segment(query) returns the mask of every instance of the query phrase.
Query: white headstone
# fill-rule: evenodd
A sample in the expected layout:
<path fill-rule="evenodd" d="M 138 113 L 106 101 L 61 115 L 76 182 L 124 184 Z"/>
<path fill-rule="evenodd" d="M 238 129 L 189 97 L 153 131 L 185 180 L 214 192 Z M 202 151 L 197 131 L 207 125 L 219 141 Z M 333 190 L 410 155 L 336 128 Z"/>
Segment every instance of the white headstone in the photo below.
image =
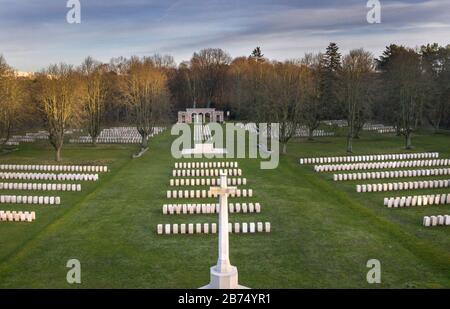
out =
<path fill-rule="evenodd" d="M 165 224 L 165 226 L 164 230 L 165 234 L 170 234 L 170 226 L 171 228 L 170 224 Z"/>
<path fill-rule="evenodd" d="M 257 222 L 257 232 L 263 232 L 263 223 L 261 222 Z"/>
<path fill-rule="evenodd" d="M 236 233 L 240 233 L 240 223 L 236 222 L 235 224 L 234 222 L 234 232 Z"/>

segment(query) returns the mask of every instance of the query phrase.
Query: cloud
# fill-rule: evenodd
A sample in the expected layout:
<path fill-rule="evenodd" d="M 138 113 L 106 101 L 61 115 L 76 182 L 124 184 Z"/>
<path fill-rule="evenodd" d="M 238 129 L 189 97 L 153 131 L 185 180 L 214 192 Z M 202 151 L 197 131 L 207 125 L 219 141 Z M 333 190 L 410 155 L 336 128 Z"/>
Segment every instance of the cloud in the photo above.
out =
<path fill-rule="evenodd" d="M 328 0 L 324 1 L 274 0 L 123 0 L 81 0 L 82 10 L 82 23 L 78 25 L 66 24 L 65 17 L 67 10 L 65 0 L 0 0 L 0 53 L 4 54 L 9 63 L 21 70 L 36 70 L 56 62 L 80 63 L 85 56 L 91 55 L 103 61 L 115 56 L 148 55 L 156 52 L 173 54 L 178 62 L 189 59 L 193 52 L 206 47 L 221 47 L 235 56 L 248 55 L 256 45 L 260 45 L 266 56 L 282 60 L 301 56 L 306 52 L 319 52 L 331 41 L 336 41 L 345 51 L 352 48 L 365 47 L 378 55 L 391 42 L 414 46 L 431 42 L 446 44 L 450 33 L 450 0 L 424 0 L 394 1 L 382 0 L 382 24 L 371 25 L 366 22 L 367 9 L 365 0 Z"/>

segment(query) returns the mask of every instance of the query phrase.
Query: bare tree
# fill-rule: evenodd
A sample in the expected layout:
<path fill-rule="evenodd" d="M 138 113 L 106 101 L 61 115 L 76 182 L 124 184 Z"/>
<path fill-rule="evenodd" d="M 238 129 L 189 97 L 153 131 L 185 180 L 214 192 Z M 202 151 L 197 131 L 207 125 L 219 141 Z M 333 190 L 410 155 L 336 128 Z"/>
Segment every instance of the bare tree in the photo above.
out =
<path fill-rule="evenodd" d="M 40 109 L 43 114 L 45 123 L 49 134 L 49 140 L 55 151 L 55 161 L 61 161 L 61 152 L 64 141 L 64 134 L 69 125 L 78 123 L 80 116 L 80 98 L 79 94 L 80 86 L 80 77 L 70 65 L 62 64 L 57 65 L 52 65 L 37 76 L 38 90 L 38 100 L 40 104 Z"/>
<path fill-rule="evenodd" d="M 301 77 L 301 71 L 300 66 L 287 62 L 285 63 L 273 63 L 270 71 L 265 82 L 265 94 L 269 101 L 267 108 L 267 115 L 271 115 L 268 122 L 274 122 L 279 123 L 280 129 L 279 136 L 279 140 L 282 145 L 282 153 L 287 154 L 287 144 L 296 131 L 301 120 L 301 85 L 300 81 Z"/>
<path fill-rule="evenodd" d="M 189 95 L 192 102 L 192 107 L 195 108 L 197 107 L 197 102 L 200 95 L 199 93 L 200 91 L 200 76 L 198 70 L 195 70 L 189 67 L 186 63 L 182 63 L 180 66 L 179 70 L 181 73 L 184 80 L 184 84 L 186 85 L 187 92 Z"/>
<path fill-rule="evenodd" d="M 339 97 L 346 115 L 348 124 L 347 145 L 347 152 L 353 152 L 353 139 L 355 135 L 358 119 L 361 119 L 365 102 L 370 100 L 370 79 L 371 75 L 374 71 L 375 65 L 372 54 L 362 49 L 357 49 L 355 50 L 351 50 L 343 59 L 342 68 L 339 73 L 340 77 L 340 86 Z"/>
<path fill-rule="evenodd" d="M 228 88 L 229 86 L 228 96 L 233 112 L 241 119 L 249 120 L 257 124 L 260 122 L 266 122 L 268 108 L 265 107 L 268 101 L 264 91 L 264 81 L 271 65 L 271 64 L 260 61 L 253 57 L 240 57 L 233 60 L 228 73 Z"/>
<path fill-rule="evenodd" d="M 300 61 L 301 71 L 302 100 L 301 109 L 301 116 L 308 130 L 308 139 L 313 140 L 313 133 L 319 126 L 324 117 L 325 107 L 322 97 L 321 82 L 321 60 L 323 56 L 322 54 L 312 55 L 314 54 L 306 54 L 304 58 Z"/>
<path fill-rule="evenodd" d="M 133 110 L 133 114 L 138 131 L 142 138 L 141 151 L 148 147 L 148 139 L 152 132 L 154 127 L 164 122 L 169 112 L 169 95 L 167 87 L 167 78 L 161 69 L 157 68 L 150 58 L 139 59 L 138 57 L 132 57 L 128 65 L 128 71 L 125 77 L 125 88 L 124 86 L 125 95 Z"/>
<path fill-rule="evenodd" d="M 228 97 L 230 101 L 233 113 L 242 119 L 247 119 L 248 115 L 247 110 L 249 106 L 246 103 L 248 96 L 249 92 L 247 88 L 246 81 L 248 74 L 248 61 L 246 57 L 240 57 L 233 60 L 228 73 L 229 86 Z"/>
<path fill-rule="evenodd" d="M 116 125 L 121 122 L 131 123 L 132 119 L 131 118 L 129 105 L 124 95 L 123 87 L 125 76 L 127 75 L 128 65 L 128 59 L 121 57 L 117 57 L 111 59 L 108 65 L 107 71 L 105 75 L 106 88 L 107 88 L 105 101 L 104 104 L 105 111 L 104 112 L 104 119 L 105 123 Z"/>
<path fill-rule="evenodd" d="M 385 51 L 384 55 L 389 55 L 382 58 L 381 62 L 384 73 L 385 88 L 388 95 L 388 101 L 393 107 L 398 128 L 399 133 L 405 136 L 405 148 L 409 150 L 412 146 L 411 141 L 413 133 L 422 114 L 422 107 L 426 99 L 426 93 L 424 90 L 425 84 L 423 80 L 423 73 L 420 56 L 415 50 L 401 46 L 396 46 L 392 45 L 388 48 L 389 54 Z"/>
<path fill-rule="evenodd" d="M 190 62 L 191 74 L 192 75 L 191 80 L 195 78 L 200 82 L 200 90 L 202 94 L 202 99 L 207 107 L 210 107 L 212 102 L 218 103 L 221 99 L 224 91 L 224 87 L 231 58 L 226 52 L 221 49 L 215 48 L 207 48 L 209 49 L 204 49 L 199 52 L 194 54 Z"/>
<path fill-rule="evenodd" d="M 156 67 L 160 69 L 172 69 L 176 68 L 176 65 L 173 56 L 169 55 L 154 54 L 154 55 L 150 57 L 150 58 L 155 66 Z"/>
<path fill-rule="evenodd" d="M 96 144 L 97 139 L 101 132 L 101 124 L 104 111 L 105 99 L 107 91 L 107 84 L 105 78 L 106 70 L 106 66 L 90 57 L 87 57 L 82 64 L 80 68 L 80 71 L 82 75 L 83 87 L 82 97 L 83 101 L 83 105 L 87 115 L 88 125 L 88 131 L 94 145 Z"/>
<path fill-rule="evenodd" d="M 24 105 L 23 107 L 23 90 L 19 81 L 15 76 L 14 70 L 8 65 L 2 55 L 0 55 L 0 149 L 9 141 L 13 129 L 23 118 Z"/>

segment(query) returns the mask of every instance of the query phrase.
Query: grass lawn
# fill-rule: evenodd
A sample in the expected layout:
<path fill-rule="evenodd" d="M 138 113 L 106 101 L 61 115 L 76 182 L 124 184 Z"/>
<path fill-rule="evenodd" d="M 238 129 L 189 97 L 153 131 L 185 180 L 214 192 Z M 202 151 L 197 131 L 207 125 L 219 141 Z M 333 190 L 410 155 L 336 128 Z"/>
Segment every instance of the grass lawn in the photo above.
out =
<path fill-rule="evenodd" d="M 310 156 L 345 155 L 345 137 L 323 137 L 311 142 L 302 139 L 293 140 L 288 146 L 288 154 L 281 157 L 279 168 L 272 170 L 259 170 L 259 160 L 242 159 L 238 160 L 250 187 L 254 192 L 254 197 L 240 200 L 260 202 L 262 206 L 261 214 L 230 214 L 230 222 L 271 221 L 272 234 L 230 235 L 232 264 L 238 266 L 240 283 L 253 288 L 445 288 L 450 288 L 450 231 L 448 227 L 425 228 L 421 226 L 422 215 L 450 214 L 450 205 L 418 207 L 406 209 L 389 209 L 383 205 L 383 197 L 409 195 L 414 192 L 404 191 L 377 193 L 355 193 L 355 182 L 332 182 L 332 173 L 315 173 L 311 166 L 299 166 L 298 157 Z M 62 196 L 62 205 L 55 207 L 40 205 L 0 205 L 1 210 L 36 210 L 37 220 L 31 224 L 23 223 L 0 222 L 0 288 L 196 288 L 209 283 L 209 267 L 215 264 L 217 256 L 217 235 L 182 235 L 156 236 L 156 225 L 160 223 L 217 222 L 216 215 L 162 215 L 161 207 L 169 201 L 165 198 L 174 161 L 170 154 L 171 137 L 168 130 L 150 141 L 151 149 L 138 159 L 130 159 L 137 146 L 129 145 L 67 145 L 63 151 L 64 161 L 70 163 L 108 164 L 111 171 L 100 175 L 100 181 L 95 183 L 82 182 L 83 192 L 49 193 Z M 404 152 L 402 139 L 394 136 L 365 133 L 354 144 L 355 154 Z M 51 162 L 53 155 L 49 145 L 42 143 L 20 145 L 20 150 L 0 157 L 2 163 L 33 163 Z M 444 157 L 450 157 L 450 134 L 431 134 L 424 132 L 413 137 L 414 152 L 437 151 Z M 81 261 L 82 285 L 69 285 L 66 281 L 66 262 L 73 257 Z M 381 261 L 382 283 L 377 286 L 366 283 L 366 262 L 373 258 Z M 429 192 L 450 192 L 446 190 L 415 190 L 414 195 Z M 32 191 L 23 191 L 24 196 Z M 394 181 L 407 181 L 403 178 Z"/>

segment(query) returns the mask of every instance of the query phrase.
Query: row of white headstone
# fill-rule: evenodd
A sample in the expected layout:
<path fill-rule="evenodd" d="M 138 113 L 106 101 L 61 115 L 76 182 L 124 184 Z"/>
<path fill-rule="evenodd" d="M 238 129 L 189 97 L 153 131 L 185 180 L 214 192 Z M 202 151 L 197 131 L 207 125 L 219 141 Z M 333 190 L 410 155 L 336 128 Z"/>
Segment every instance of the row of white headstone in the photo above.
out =
<path fill-rule="evenodd" d="M 136 127 L 132 127 L 128 126 L 130 127 L 118 127 L 106 128 L 102 130 L 99 136 L 102 137 L 137 137 L 141 136 L 139 132 Z M 151 133 L 154 134 L 158 134 L 164 131 L 166 127 L 153 127 Z"/>
<path fill-rule="evenodd" d="M 26 133 L 26 135 L 15 135 L 11 136 L 6 145 L 12 145 L 16 146 L 23 142 L 28 143 L 34 142 L 37 140 L 48 140 L 49 136 L 48 132 L 44 131 L 40 131 L 36 133 Z M 0 139 L 0 140 L 4 141 L 4 139 Z"/>
<path fill-rule="evenodd" d="M 27 132 L 26 135 L 27 137 L 31 137 L 35 139 L 36 140 L 48 140 L 49 138 L 49 132 L 44 130 L 40 130 L 37 132 Z M 78 129 L 70 129 L 65 131 L 66 134 L 71 134 L 74 132 L 80 130 Z"/>
<path fill-rule="evenodd" d="M 67 184 L 63 183 L 63 184 L 57 183 L 59 184 L 53 183 L 0 183 L 0 190 L 26 190 L 49 191 L 76 191 L 81 192 L 81 184 Z"/>
<path fill-rule="evenodd" d="M 353 173 L 333 174 L 333 181 L 361 180 L 377 179 L 392 178 L 415 177 L 431 176 L 448 175 L 450 174 L 450 168 L 439 168 L 437 169 L 432 169 L 410 170 L 382 171 L 372 172 Z"/>
<path fill-rule="evenodd" d="M 216 223 L 190 223 L 186 224 L 157 224 L 157 234 L 159 235 L 166 234 L 164 235 L 177 234 L 216 234 L 218 229 Z M 249 222 L 251 223 L 243 222 L 238 222 L 234 223 L 229 223 L 229 233 L 248 233 L 265 232 L 269 233 L 271 231 L 271 227 L 270 222 Z"/>
<path fill-rule="evenodd" d="M 178 169 L 184 169 L 199 168 L 203 169 L 204 168 L 237 168 L 238 166 L 238 162 L 236 161 L 216 161 L 212 162 L 175 162 L 175 168 Z"/>
<path fill-rule="evenodd" d="M 203 125 L 203 141 L 211 141 L 212 139 L 212 135 L 211 130 L 209 125 Z"/>
<path fill-rule="evenodd" d="M 382 124 L 365 124 L 362 129 L 365 131 L 374 131 L 377 133 L 391 133 L 396 132 L 396 128 L 392 126 L 386 126 Z"/>
<path fill-rule="evenodd" d="M 381 169 L 400 168 L 414 167 L 431 166 L 445 166 L 450 165 L 450 159 L 434 159 L 430 160 L 425 160 L 403 161 L 393 161 L 370 163 L 362 163 L 342 164 L 320 165 L 315 165 L 313 169 L 317 172 L 323 172 L 353 170 Z"/>
<path fill-rule="evenodd" d="M 210 128 L 208 125 L 194 125 L 194 142 L 199 142 L 208 141 L 212 139 L 212 136 Z"/>
<path fill-rule="evenodd" d="M 214 204 L 204 203 L 192 204 L 164 204 L 162 209 L 164 214 L 210 214 L 219 213 L 220 208 L 218 203 Z M 261 207 L 260 203 L 229 203 L 229 213 L 261 213 Z"/>
<path fill-rule="evenodd" d="M 175 177 L 206 177 L 213 176 L 218 177 L 223 170 L 228 176 L 242 176 L 242 171 L 243 170 L 234 168 L 232 169 L 177 169 L 172 171 L 172 176 Z"/>
<path fill-rule="evenodd" d="M 0 140 L 2 142 L 7 146 L 19 146 L 20 143 L 16 141 L 12 141 L 10 140 L 6 142 L 3 141 L 5 140 Z"/>
<path fill-rule="evenodd" d="M 342 128 L 343 127 L 347 127 L 348 125 L 348 121 L 346 120 L 341 119 L 337 120 L 325 120 L 320 122 L 328 126 L 334 126 Z"/>
<path fill-rule="evenodd" d="M 313 130 L 312 135 L 314 137 L 320 137 L 333 136 L 336 134 L 333 132 L 327 132 L 321 129 L 319 130 Z M 297 129 L 294 135 L 296 137 L 308 137 L 309 135 L 309 131 L 304 129 Z"/>
<path fill-rule="evenodd" d="M 431 195 L 426 195 L 395 197 L 388 197 L 384 198 L 384 206 L 387 206 L 389 208 L 408 207 L 413 206 L 441 205 L 450 204 L 450 194 L 433 194 Z"/>
<path fill-rule="evenodd" d="M 208 190 L 168 190 L 167 193 L 166 197 L 175 199 L 178 198 L 211 198 L 216 197 Z M 235 193 L 231 193 L 229 197 L 252 197 L 253 195 L 253 190 L 251 189 L 237 189 Z"/>
<path fill-rule="evenodd" d="M 101 131 L 100 136 L 101 137 L 136 137 L 140 136 L 139 132 L 136 127 L 132 127 L 128 126 L 130 127 L 118 127 L 106 128 Z M 163 132 L 165 129 L 165 127 L 153 127 L 151 133 L 156 134 Z"/>
<path fill-rule="evenodd" d="M 399 190 L 409 190 L 424 189 L 441 188 L 445 188 L 449 187 L 450 180 L 428 180 L 424 181 L 404 182 L 387 183 L 369 184 L 356 185 L 356 190 L 358 193 L 371 192 L 396 191 Z"/>
<path fill-rule="evenodd" d="M 96 143 L 101 144 L 137 144 L 142 142 L 142 137 L 98 137 L 96 141 Z M 84 136 L 86 137 L 82 137 L 71 139 L 70 138 L 69 143 L 80 144 L 88 144 L 92 143 L 92 138 L 89 136 Z"/>
<path fill-rule="evenodd" d="M 34 211 L 30 212 L 26 211 L 25 212 L 19 211 L 0 211 L 0 221 L 21 222 L 31 222 L 35 220 L 36 216 Z"/>
<path fill-rule="evenodd" d="M 186 179 L 182 178 L 180 179 L 170 179 L 169 183 L 171 187 L 172 186 L 213 186 L 220 185 L 220 178 L 190 178 Z M 227 184 L 235 186 L 236 185 L 246 185 L 247 183 L 247 179 L 245 178 L 228 178 L 227 180 Z"/>
<path fill-rule="evenodd" d="M 298 159 L 300 164 L 332 163 L 349 162 L 359 162 L 376 161 L 399 160 L 422 159 L 439 158 L 439 152 L 426 152 L 424 153 L 413 153 L 391 154 L 365 155 L 353 156 L 336 156 L 322 157 L 302 158 Z"/>
<path fill-rule="evenodd" d="M 31 165 L 9 164 L 0 164 L 0 170 L 19 170 L 42 171 L 47 171 L 82 172 L 107 172 L 108 168 L 107 166 L 75 165 Z"/>
<path fill-rule="evenodd" d="M 392 133 L 396 132 L 396 129 L 394 128 L 379 128 L 381 129 L 377 129 L 376 132 L 381 134 L 386 133 Z"/>
<path fill-rule="evenodd" d="M 13 141 L 21 143 L 28 143 L 35 142 L 35 138 L 34 138 L 31 136 L 25 136 L 15 135 L 10 138 L 10 141 Z"/>
<path fill-rule="evenodd" d="M 442 225 L 445 226 L 450 226 L 450 215 L 439 215 L 435 216 L 424 216 L 423 219 L 423 226 L 427 227 L 434 226 Z"/>
<path fill-rule="evenodd" d="M 26 173 L 4 172 L 0 172 L 0 179 L 4 179 L 9 180 L 7 179 L 28 180 L 48 180 L 69 181 L 98 181 L 99 177 L 98 174 L 66 174 L 44 173 Z"/>
<path fill-rule="evenodd" d="M 200 142 L 200 143 L 202 142 L 203 134 L 203 125 L 195 125 L 194 128 L 194 141 L 195 143 Z"/>
<path fill-rule="evenodd" d="M 111 128 L 107 128 L 102 130 L 97 138 L 96 143 L 105 143 L 112 144 L 116 143 L 125 144 L 134 144 L 142 142 L 142 137 L 138 131 L 136 127 L 115 127 Z M 70 143 L 92 143 L 92 138 L 88 135 L 80 136 L 69 140 Z M 166 127 L 152 127 L 152 133 L 147 137 L 150 138 L 164 131 Z"/>
<path fill-rule="evenodd" d="M 6 204 L 10 203 L 15 204 L 37 204 L 54 205 L 58 205 L 62 202 L 61 201 L 60 197 L 56 196 L 25 196 L 17 195 L 19 196 L 13 195 L 0 195 L 0 203 L 5 203 Z"/>
<path fill-rule="evenodd" d="M 235 126 L 236 128 L 240 128 L 256 134 L 258 133 L 258 130 L 255 123 L 245 123 L 247 124 L 240 123 L 236 123 Z"/>
<path fill-rule="evenodd" d="M 270 130 L 269 127 L 265 125 L 258 128 L 255 123 L 248 123 L 244 124 L 240 123 L 235 123 L 235 128 L 240 128 L 250 132 L 251 133 L 256 134 L 261 137 L 266 138 L 271 137 L 269 138 L 275 139 L 279 138 L 279 134 L 278 132 L 274 130 Z M 258 144 L 258 147 L 263 151 L 267 153 L 272 152 L 267 149 L 267 146 L 265 142 Z M 292 124 L 288 124 L 288 128 L 290 129 L 293 125 Z"/>

